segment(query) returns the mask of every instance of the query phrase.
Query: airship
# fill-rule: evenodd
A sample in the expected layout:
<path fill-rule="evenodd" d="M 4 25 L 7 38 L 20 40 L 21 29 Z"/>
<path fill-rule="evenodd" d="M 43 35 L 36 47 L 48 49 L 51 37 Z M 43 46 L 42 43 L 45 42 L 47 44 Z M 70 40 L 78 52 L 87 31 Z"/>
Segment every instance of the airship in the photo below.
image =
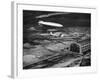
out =
<path fill-rule="evenodd" d="M 55 27 L 63 27 L 63 25 L 59 23 L 51 22 L 41 21 L 37 22 L 40 24 L 38 25 L 45 25 Z"/>

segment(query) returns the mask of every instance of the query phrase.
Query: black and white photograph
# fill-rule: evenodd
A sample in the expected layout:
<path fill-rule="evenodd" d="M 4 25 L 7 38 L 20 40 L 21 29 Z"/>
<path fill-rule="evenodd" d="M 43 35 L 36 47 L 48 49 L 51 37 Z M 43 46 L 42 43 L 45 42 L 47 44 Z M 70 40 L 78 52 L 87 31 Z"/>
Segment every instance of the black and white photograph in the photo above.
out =
<path fill-rule="evenodd" d="M 22 60 L 23 62 L 23 68 L 24 70 L 31 69 L 36 69 L 53 68 L 60 68 L 79 67 L 86 67 L 91 66 L 91 13 L 72 12 L 51 11 L 31 10 L 23 10 L 23 49 L 23 56 Z"/>

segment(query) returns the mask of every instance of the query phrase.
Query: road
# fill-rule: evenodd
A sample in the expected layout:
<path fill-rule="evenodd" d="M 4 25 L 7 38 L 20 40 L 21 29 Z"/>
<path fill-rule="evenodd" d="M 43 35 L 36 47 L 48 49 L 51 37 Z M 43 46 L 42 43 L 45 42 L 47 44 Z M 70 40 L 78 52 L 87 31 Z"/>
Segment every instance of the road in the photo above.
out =
<path fill-rule="evenodd" d="M 61 55 L 59 54 L 53 55 L 49 57 L 47 57 L 44 59 L 36 63 L 34 63 L 24 67 L 23 69 L 34 69 L 47 68 L 51 68 L 64 67 L 73 67 L 80 66 L 80 64 L 83 60 L 84 59 L 89 59 L 90 57 L 90 53 L 88 53 L 84 55 L 78 54 L 69 53 Z"/>

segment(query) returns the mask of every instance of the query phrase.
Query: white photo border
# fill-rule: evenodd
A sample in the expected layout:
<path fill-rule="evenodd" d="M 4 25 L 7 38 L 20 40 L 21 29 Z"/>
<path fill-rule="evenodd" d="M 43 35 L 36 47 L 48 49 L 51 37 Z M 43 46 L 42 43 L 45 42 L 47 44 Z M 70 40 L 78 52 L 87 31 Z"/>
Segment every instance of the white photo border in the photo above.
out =
<path fill-rule="evenodd" d="M 87 73 L 96 72 L 97 70 L 97 59 L 96 54 L 97 52 L 95 48 L 96 48 L 96 46 L 95 41 L 96 41 L 95 37 L 96 27 L 95 29 L 96 23 L 96 8 L 92 8 L 80 7 L 62 6 L 46 5 L 40 5 L 32 4 L 22 3 L 18 3 L 14 2 L 13 4 L 14 10 L 13 8 L 14 14 L 13 12 L 14 16 L 13 14 L 14 17 L 13 26 L 14 27 L 13 36 L 12 36 L 14 41 L 13 45 L 14 49 L 12 55 L 13 62 L 11 63 L 13 64 L 12 69 L 12 77 L 16 78 L 20 77 L 18 78 L 29 77 L 35 77 L 46 76 L 63 75 L 74 73 Z M 78 67 L 62 68 L 55 68 L 51 69 L 53 68 L 41 69 L 35 69 L 23 70 L 23 47 L 22 49 L 23 45 L 23 10 L 34 10 L 47 11 L 51 11 L 68 12 L 87 13 L 91 13 L 91 51 L 92 49 L 91 54 L 91 66 L 89 67 Z"/>

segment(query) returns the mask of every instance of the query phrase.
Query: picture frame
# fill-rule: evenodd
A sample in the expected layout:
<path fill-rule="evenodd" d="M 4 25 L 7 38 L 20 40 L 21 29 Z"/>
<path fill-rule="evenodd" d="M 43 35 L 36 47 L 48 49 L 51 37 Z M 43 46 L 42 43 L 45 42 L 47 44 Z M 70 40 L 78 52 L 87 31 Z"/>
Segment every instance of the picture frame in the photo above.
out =
<path fill-rule="evenodd" d="M 96 8 L 86 7 L 80 7 L 68 6 L 50 5 L 44 5 L 38 4 L 24 3 L 12 2 L 12 7 L 11 5 L 12 11 L 11 10 L 12 19 L 11 23 L 12 33 L 12 43 L 11 66 L 11 76 L 14 78 L 32 77 L 49 76 L 61 75 L 65 75 L 75 73 L 73 74 L 80 73 L 87 73 L 96 72 L 97 70 L 97 66 L 96 68 L 97 62 L 96 53 L 97 53 L 95 49 L 95 39 L 94 41 L 95 36 L 96 28 L 94 28 L 96 25 Z M 90 54 L 91 60 L 91 64 L 90 66 L 74 67 L 69 67 L 59 68 L 61 67 L 53 68 L 47 68 L 43 69 L 41 68 L 33 69 L 29 69 L 25 70 L 23 66 L 24 57 L 26 62 L 27 62 L 28 58 L 24 56 L 23 57 L 24 50 L 23 48 L 24 44 L 24 40 L 23 36 L 27 36 L 26 35 L 24 32 L 24 25 L 31 24 L 32 22 L 31 22 L 33 19 L 33 25 L 34 23 L 35 25 L 34 16 L 35 14 L 35 18 L 37 17 L 38 21 L 40 18 L 40 21 L 37 23 L 41 26 L 45 25 L 49 25 L 49 24 L 49 20 L 45 21 L 45 19 L 42 19 L 42 22 L 41 19 L 41 17 L 48 17 L 54 15 L 62 15 L 65 14 L 70 18 L 67 19 L 70 19 L 65 21 L 69 22 L 68 26 L 77 26 L 84 25 L 84 24 L 89 26 L 90 34 L 90 38 L 91 40 L 89 44 L 90 46 L 89 45 L 91 52 L 90 50 L 91 56 Z M 62 25 L 54 23 L 51 23 L 50 25 L 58 25 L 58 27 L 61 27 Z M 73 21 L 75 17 L 76 17 L 77 19 L 76 14 L 78 15 L 78 20 L 76 19 L 74 20 L 77 20 L 76 22 Z M 33 14 L 34 14 L 32 19 L 31 17 L 28 19 L 27 16 L 31 15 Z M 86 24 L 80 21 L 83 19 L 85 19 L 86 16 L 86 20 L 82 20 L 88 23 L 86 23 Z M 60 19 L 56 17 L 52 19 L 51 20 L 51 21 L 55 19 L 55 18 Z M 70 25 L 69 24 L 71 24 L 70 21 L 72 22 L 73 25 Z M 31 28 L 29 29 L 34 31 L 33 28 Z M 87 19 L 88 15 L 89 17 L 89 19 Z M 52 35 L 50 34 L 54 35 L 54 33 L 49 34 Z M 67 15 L 68 14 L 73 14 L 71 15 Z M 42 14 L 42 16 L 39 15 Z M 87 29 L 88 28 L 84 29 L 87 30 Z M 27 66 L 27 64 L 24 65 Z M 63 20 L 64 16 L 62 19 Z M 40 34 L 43 35 L 45 34 Z M 50 12 L 50 16 L 49 14 Z M 37 15 L 38 13 L 38 17 Z M 82 17 L 80 17 L 81 15 Z M 57 35 L 56 37 L 58 37 Z M 27 45 L 26 43 L 25 45 Z M 29 58 L 31 58 L 30 56 Z M 48 15 L 45 15 L 46 14 Z M 72 17 L 69 17 L 70 16 Z M 25 38 L 26 40 L 26 37 Z M 30 59 L 29 60 L 30 62 Z"/>

